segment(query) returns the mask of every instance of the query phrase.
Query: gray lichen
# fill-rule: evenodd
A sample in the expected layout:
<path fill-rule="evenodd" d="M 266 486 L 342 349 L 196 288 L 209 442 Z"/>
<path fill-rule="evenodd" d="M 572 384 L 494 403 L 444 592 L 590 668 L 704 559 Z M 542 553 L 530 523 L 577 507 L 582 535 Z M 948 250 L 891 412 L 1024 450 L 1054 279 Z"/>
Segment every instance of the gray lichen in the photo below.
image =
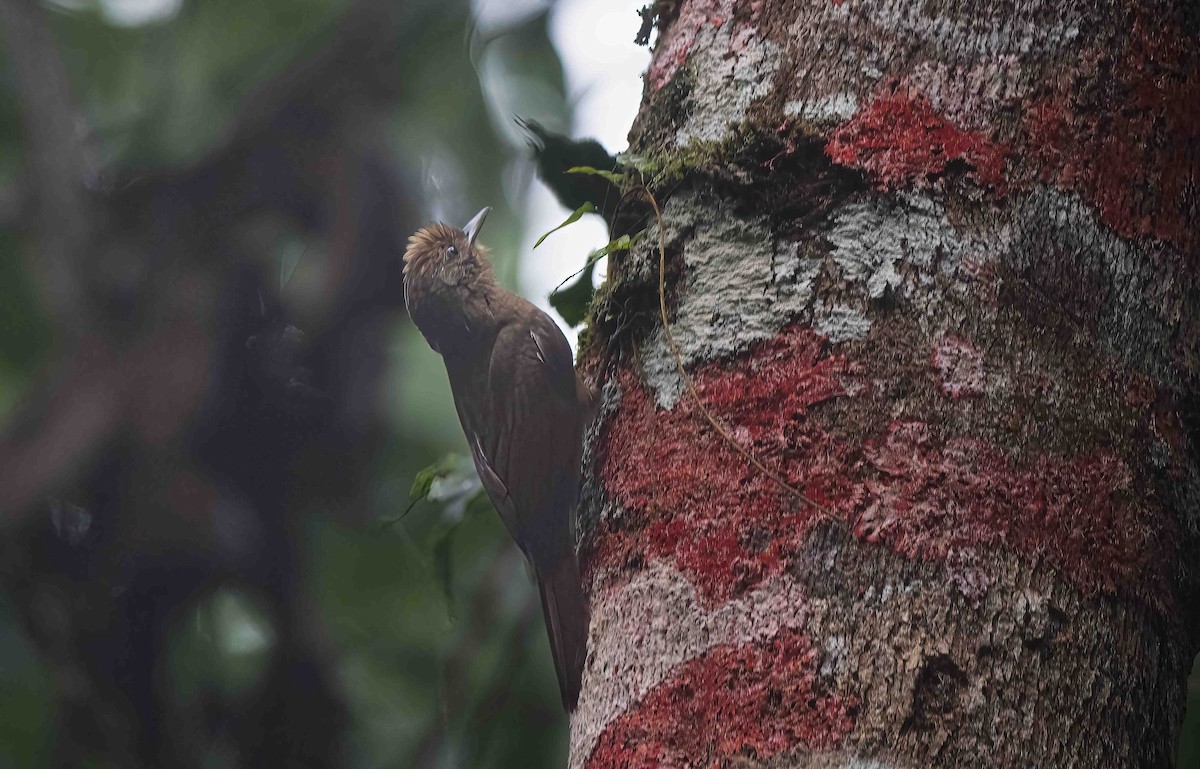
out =
<path fill-rule="evenodd" d="M 729 204 L 715 197 L 704 199 L 690 193 L 672 199 L 663 214 L 670 241 L 684 239 L 684 233 L 690 233 L 683 245 L 685 286 L 679 292 L 679 304 L 671 330 L 685 365 L 734 354 L 754 342 L 774 337 L 786 322 L 810 304 L 812 297 L 812 283 L 819 266 L 817 260 L 799 258 L 794 244 L 776 242 L 765 218 L 745 218 L 734 213 Z M 646 379 L 655 392 L 658 406 L 671 409 L 685 390 L 660 328 L 651 337 L 642 358 Z M 657 232 L 652 228 L 643 243 L 657 243 Z M 760 258 L 764 252 L 771 254 L 771 259 Z"/>
<path fill-rule="evenodd" d="M 898 268 L 903 263 L 916 268 L 915 282 L 926 286 L 932 281 L 935 271 L 952 272 L 960 265 L 964 256 L 983 248 L 983 243 L 961 233 L 950 223 L 932 200 L 917 194 L 899 195 L 895 205 L 879 198 L 847 206 L 838 215 L 825 238 L 831 248 L 831 256 L 841 271 L 843 279 L 866 288 L 860 299 L 879 299 L 889 290 L 900 290 L 904 281 Z"/>
<path fill-rule="evenodd" d="M 722 141 L 732 128 L 744 121 L 752 104 L 770 91 L 781 62 L 783 49 L 773 42 L 758 37 L 752 28 L 737 28 L 732 24 L 727 23 L 717 27 L 706 25 L 699 34 L 689 65 L 706 74 L 696 85 L 691 95 L 691 113 L 676 135 L 677 144 L 683 147 L 693 141 Z"/>

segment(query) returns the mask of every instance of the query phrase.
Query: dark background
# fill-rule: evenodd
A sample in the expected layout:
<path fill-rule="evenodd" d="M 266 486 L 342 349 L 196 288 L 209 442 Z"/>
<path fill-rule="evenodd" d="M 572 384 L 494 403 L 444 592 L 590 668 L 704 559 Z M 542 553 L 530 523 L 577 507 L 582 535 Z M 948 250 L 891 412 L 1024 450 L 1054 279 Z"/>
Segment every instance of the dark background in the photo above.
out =
<path fill-rule="evenodd" d="M 46 3 L 36 10 L 52 46 L 4 18 L 0 73 L 0 409 L 6 422 L 0 479 L 10 492 L 0 502 L 0 766 L 560 766 L 566 753 L 566 731 L 535 591 L 522 561 L 462 459 L 441 463 L 446 473 L 400 523 L 382 524 L 408 510 L 414 476 L 462 446 L 440 363 L 404 318 L 398 264 L 408 234 L 432 217 L 462 222 L 485 204 L 496 206 L 485 232 L 501 281 L 513 287 L 526 186 L 533 183 L 533 159 L 508 115 L 486 103 L 481 78 L 558 131 L 571 124 L 559 59 L 547 36 L 547 9 L 534 7 L 507 28 L 479 30 L 465 1 L 208 0 L 188 3 L 149 23 L 124 27 L 101 3 Z M 22 80 L 21 56 L 59 59 L 72 109 L 25 134 L 27 106 L 55 95 L 53 72 Z M 69 138 L 50 150 L 70 158 L 81 193 L 62 206 L 36 136 L 54 136 L 56 119 Z"/>

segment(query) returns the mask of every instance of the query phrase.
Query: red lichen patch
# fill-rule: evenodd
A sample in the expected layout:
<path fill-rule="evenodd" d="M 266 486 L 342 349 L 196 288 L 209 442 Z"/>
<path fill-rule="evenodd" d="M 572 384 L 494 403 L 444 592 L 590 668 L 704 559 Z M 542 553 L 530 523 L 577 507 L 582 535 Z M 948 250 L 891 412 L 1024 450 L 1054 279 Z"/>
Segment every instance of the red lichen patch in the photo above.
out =
<path fill-rule="evenodd" d="M 1054 91 L 1025 106 L 1025 156 L 1041 180 L 1078 193 L 1097 209 L 1102 221 L 1122 236 L 1144 236 L 1172 242 L 1187 250 L 1197 245 L 1195 183 L 1200 177 L 1200 47 L 1182 31 L 1185 25 L 1168 18 L 1148 18 L 1148 11 L 1135 9 L 1126 48 L 1107 46 L 1085 50 L 1070 68 L 1053 77 Z"/>
<path fill-rule="evenodd" d="M 776 572 L 821 514 L 754 469 L 710 427 L 686 395 L 672 411 L 657 411 L 652 395 L 627 372 L 622 376 L 623 406 L 603 438 L 601 471 L 607 490 L 620 502 L 634 531 L 607 528 L 595 537 L 597 548 L 588 562 L 589 571 L 626 568 L 650 558 L 669 558 L 694 581 L 702 597 L 719 602 L 752 587 Z M 738 440 L 767 463 L 780 468 L 789 481 L 824 506 L 840 496 L 842 461 L 831 462 L 834 444 L 823 428 L 805 417 L 809 407 L 843 394 L 838 375 L 846 370 L 842 358 L 822 356 L 823 339 L 810 329 L 793 327 L 774 340 L 758 345 L 750 355 L 731 365 L 710 363 L 693 374 L 699 393 L 711 410 L 734 430 Z"/>
<path fill-rule="evenodd" d="M 1105 445 L 1088 444 L 1072 455 L 1036 454 L 1020 461 L 992 443 L 972 438 L 940 439 L 918 418 L 854 432 L 863 437 L 846 441 L 846 427 L 830 423 L 822 406 L 835 398 L 877 398 L 873 387 L 843 388 L 842 381 L 861 384 L 860 365 L 826 352 L 824 339 L 806 327 L 790 327 L 774 340 L 757 345 L 738 361 L 706 363 L 693 374 L 702 399 L 743 445 L 840 520 L 855 523 L 856 535 L 911 557 L 951 562 L 977 599 L 987 588 L 986 563 L 975 563 L 972 554 L 1002 547 L 1053 567 L 1085 593 L 1121 592 L 1168 611 L 1172 601 L 1164 564 L 1174 563 L 1170 517 L 1123 457 Z M 784 571 L 824 513 L 805 504 L 751 466 L 715 433 L 686 394 L 672 411 L 657 410 L 652 394 L 627 370 L 622 373 L 623 403 L 601 438 L 599 475 L 622 514 L 604 520 L 591 540 L 593 549 L 585 559 L 589 581 L 619 579 L 654 560 L 667 561 L 689 577 L 701 601 L 717 606 Z M 956 399 L 951 407 L 974 408 L 969 399 Z M 864 411 L 842 409 L 842 419 Z"/>
<path fill-rule="evenodd" d="M 1162 607 L 1168 589 L 1161 565 L 1170 561 L 1163 554 L 1166 539 L 1152 530 L 1149 523 L 1164 516 L 1148 514 L 1128 465 L 1110 450 L 1096 448 L 1069 458 L 1042 457 L 1024 467 L 1016 466 L 1006 455 L 980 440 L 956 439 L 940 444 L 932 439 L 927 425 L 917 422 L 892 423 L 882 441 L 864 446 L 864 453 L 877 474 L 866 482 L 871 502 L 856 524 L 855 533 L 867 541 L 883 541 L 899 552 L 913 557 L 945 559 L 954 551 L 1001 545 L 1049 562 L 1085 592 L 1131 590 Z"/>
<path fill-rule="evenodd" d="M 997 143 L 982 133 L 961 129 L 937 113 L 923 96 L 906 93 L 893 86 L 885 90 L 836 130 L 825 148 L 826 155 L 837 164 L 864 171 L 879 190 L 890 191 L 913 187 L 927 187 L 958 165 L 966 166 L 966 176 L 980 185 L 1002 195 L 1006 192 L 1005 168 L 1011 149 L 1006 145 Z"/>
<path fill-rule="evenodd" d="M 816 653 L 806 635 L 796 630 L 784 630 L 770 640 L 753 644 L 718 646 L 680 666 L 670 677 L 607 727 L 587 763 L 588 769 L 629 769 L 696 766 L 733 767 L 739 757 L 763 760 L 796 748 L 833 749 L 853 729 L 858 705 L 855 697 L 823 692 L 815 675 Z"/>
<path fill-rule="evenodd" d="M 953 397 L 978 396 L 984 393 L 985 380 L 982 353 L 966 339 L 955 335 L 946 335 L 940 339 L 932 350 L 930 358 L 931 364 L 940 374 L 939 388 L 943 394 Z"/>
<path fill-rule="evenodd" d="M 647 73 L 647 77 L 653 90 L 657 91 L 670 81 L 679 67 L 685 63 L 701 30 L 706 24 L 721 27 L 730 17 L 734 0 L 685 0 L 676 17 L 662 35 Z"/>

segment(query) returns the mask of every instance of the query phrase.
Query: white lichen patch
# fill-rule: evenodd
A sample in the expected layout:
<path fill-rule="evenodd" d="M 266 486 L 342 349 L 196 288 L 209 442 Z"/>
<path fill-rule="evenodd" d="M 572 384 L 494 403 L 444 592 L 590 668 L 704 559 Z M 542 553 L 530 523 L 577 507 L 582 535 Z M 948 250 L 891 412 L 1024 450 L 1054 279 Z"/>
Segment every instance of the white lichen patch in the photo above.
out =
<path fill-rule="evenodd" d="M 880 43 L 877 59 L 885 62 L 895 60 L 894 50 L 918 45 L 935 53 L 952 44 L 956 58 L 974 60 L 1021 54 L 1041 55 L 1055 52 L 1079 38 L 1083 12 L 1076 8 L 1066 8 L 1049 0 L 1037 0 L 1015 4 L 1007 3 L 975 7 L 956 15 L 946 14 L 944 10 L 953 7 L 936 0 L 846 0 L 839 3 L 816 3 L 802 7 L 790 30 L 801 41 L 821 40 L 828 35 L 813 34 L 816 27 L 853 24 L 875 31 L 871 38 Z"/>
<path fill-rule="evenodd" d="M 832 343 L 840 343 L 859 340 L 865 338 L 872 326 L 871 320 L 864 315 L 858 310 L 841 304 L 831 307 L 824 316 L 819 318 L 815 325 L 817 331 L 828 338 Z"/>
<path fill-rule="evenodd" d="M 663 213 L 670 241 L 683 243 L 684 283 L 678 290 L 679 304 L 671 330 L 685 365 L 734 354 L 754 342 L 775 337 L 787 321 L 811 303 L 813 281 L 819 267 L 818 260 L 798 258 L 794 243 L 774 241 L 765 218 L 749 219 L 738 217 L 722 200 L 702 201 L 690 194 L 671 199 Z M 650 339 L 642 359 L 647 382 L 653 387 L 659 407 L 672 409 L 685 389 L 660 328 Z M 658 243 L 657 233 L 652 228 L 642 242 Z M 770 260 L 762 257 L 764 252 L 771 254 Z"/>
<path fill-rule="evenodd" d="M 825 639 L 825 653 L 820 670 L 821 677 L 830 677 L 839 672 L 846 661 L 847 647 L 846 639 L 839 635 L 832 635 Z"/>
<path fill-rule="evenodd" d="M 926 61 L 916 66 L 909 77 L 913 89 L 929 100 L 933 109 L 959 127 L 983 131 L 991 135 L 995 128 L 993 114 L 1005 105 L 1014 104 L 1029 97 L 1041 82 L 1024 67 L 1022 59 L 1015 55 L 1005 55 L 970 64 L 956 62 Z"/>
<path fill-rule="evenodd" d="M 940 204 L 923 194 L 901 193 L 895 202 L 872 200 L 847 206 L 838 214 L 825 238 L 841 278 L 860 292 L 847 298 L 870 302 L 892 291 L 919 300 L 937 295 L 927 290 L 939 275 L 972 280 L 983 263 L 1000 265 L 999 280 L 1036 311 L 1037 322 L 1055 322 L 1082 329 L 1095 322 L 1100 341 L 1108 350 L 1144 373 L 1168 384 L 1176 378 L 1174 339 L 1188 337 L 1188 330 L 1179 328 L 1180 319 L 1189 317 L 1184 308 L 1189 282 L 1172 277 L 1188 274 L 1182 256 L 1162 244 L 1125 241 L 1101 223 L 1095 209 L 1074 195 L 1043 187 L 1011 200 L 1004 214 L 980 232 L 965 232 L 950 222 Z M 850 338 L 862 327 L 869 331 L 869 317 L 859 321 L 837 305 L 815 322 L 822 333 Z M 935 302 L 928 309 L 932 321 L 939 310 Z"/>
<path fill-rule="evenodd" d="M 840 212 L 826 236 L 834 262 L 840 268 L 843 279 L 863 288 L 860 299 L 879 299 L 889 291 L 904 291 L 906 281 L 916 285 L 929 285 L 938 271 L 949 274 L 958 268 L 964 257 L 982 251 L 990 241 L 979 240 L 963 234 L 948 222 L 940 207 L 927 197 L 915 194 L 901 194 L 894 204 L 885 200 L 873 200 L 848 206 Z M 902 262 L 907 268 L 903 278 L 900 269 Z"/>
<path fill-rule="evenodd" d="M 656 563 L 624 585 L 592 598 L 593 612 L 589 640 L 589 656 L 583 679 L 582 697 L 571 721 L 570 768 L 582 768 L 608 724 L 668 677 L 676 667 L 721 644 L 744 644 L 772 637 L 784 629 L 802 627 L 806 618 L 801 610 L 805 597 L 802 586 L 789 578 L 776 579 L 749 594 L 713 610 L 706 609 L 698 599 L 693 586 L 683 574 L 666 564 Z"/>
<path fill-rule="evenodd" d="M 689 62 L 696 72 L 702 73 L 691 93 L 690 110 L 686 121 L 677 133 L 676 142 L 681 148 L 696 140 L 717 142 L 724 139 L 731 128 L 744 120 L 751 104 L 768 93 L 781 62 L 782 48 L 769 40 L 760 38 L 754 28 L 746 26 L 735 27 L 731 20 L 719 25 L 705 25 L 698 34 Z"/>
<path fill-rule="evenodd" d="M 837 344 L 865 338 L 872 326 L 864 308 L 890 291 L 906 291 L 931 284 L 937 273 L 952 275 L 967 257 L 974 259 L 998 242 L 960 233 L 930 198 L 915 194 L 900 195 L 897 202 L 873 200 L 844 207 L 825 236 L 825 245 L 842 281 L 851 286 L 845 300 L 827 309 L 813 309 L 814 283 L 826 255 L 772 237 L 767 219 L 735 215 L 724 201 L 687 194 L 671 200 L 664 212 L 669 241 L 681 245 L 685 270 L 671 331 L 685 366 L 737 354 L 756 342 L 772 338 L 790 321 L 807 312 L 817 330 Z M 642 358 L 643 370 L 661 408 L 674 408 L 685 389 L 661 329 L 650 337 Z M 657 235 L 652 228 L 642 242 L 657 243 Z M 770 260 L 761 258 L 762 252 L 770 252 Z"/>
<path fill-rule="evenodd" d="M 776 238 L 766 217 L 735 210 L 730 202 L 691 191 L 670 199 L 663 213 L 669 245 L 682 253 L 683 268 L 671 330 L 685 368 L 745 352 L 754 343 L 774 338 L 787 323 L 801 318 L 836 344 L 861 340 L 870 333 L 875 304 L 892 293 L 923 306 L 934 331 L 942 308 L 937 281 L 976 293 L 980 279 L 1011 286 L 1022 303 L 1049 303 L 1034 322 L 1098 323 L 1101 342 L 1113 353 L 1161 382 L 1175 381 L 1173 340 L 1187 337 L 1189 330 L 1180 328 L 1189 282 L 1170 279 L 1186 273 L 1179 254 L 1159 253 L 1167 245 L 1128 243 L 1101 224 L 1092 208 L 1072 195 L 1043 189 L 1011 198 L 1002 216 L 981 229 L 969 230 L 949 218 L 942 204 L 924 193 L 902 193 L 891 199 L 871 198 L 842 207 L 823 234 L 802 244 Z M 686 390 L 660 327 L 652 333 L 641 353 L 642 369 L 660 408 L 672 409 Z M 815 303 L 817 275 L 826 276 L 832 266 L 839 289 L 833 304 Z M 657 284 L 657 252 L 650 244 L 642 246 L 642 279 Z M 1082 280 L 1095 300 L 1084 308 L 1067 307 Z M 657 233 L 652 226 L 641 243 L 657 244 Z"/>
<path fill-rule="evenodd" d="M 783 112 L 788 116 L 814 122 L 843 121 L 849 119 L 858 109 L 858 99 L 855 94 L 846 92 L 813 98 L 809 100 L 792 100 L 785 103 Z"/>
<path fill-rule="evenodd" d="M 891 82 L 893 76 L 903 77 L 907 91 L 930 97 L 938 111 L 967 126 L 993 126 L 1013 100 L 1029 95 L 1040 81 L 1038 63 L 1055 57 L 1062 49 L 1082 44 L 1084 12 L 1078 7 L 1042 0 L 967 7 L 933 0 L 844 0 L 844 2 L 800 3 L 789 29 L 793 43 L 783 57 L 795 63 L 793 80 L 785 85 L 789 114 L 801 115 L 806 104 L 819 104 L 831 97 L 826 93 L 830 83 L 859 96 L 859 102 L 868 100 L 880 83 Z"/>
<path fill-rule="evenodd" d="M 868 19 L 878 28 L 907 42 L 937 47 L 952 45 L 958 56 L 973 59 L 988 58 L 1009 54 L 1042 54 L 1056 51 L 1078 38 L 1080 22 L 1085 18 L 1083 10 L 1047 0 L 1029 0 L 1025 2 L 984 5 L 955 15 L 947 14 L 944 10 L 956 7 L 936 0 L 917 2 L 910 0 L 848 0 L 845 4 L 849 18 L 860 17 Z"/>

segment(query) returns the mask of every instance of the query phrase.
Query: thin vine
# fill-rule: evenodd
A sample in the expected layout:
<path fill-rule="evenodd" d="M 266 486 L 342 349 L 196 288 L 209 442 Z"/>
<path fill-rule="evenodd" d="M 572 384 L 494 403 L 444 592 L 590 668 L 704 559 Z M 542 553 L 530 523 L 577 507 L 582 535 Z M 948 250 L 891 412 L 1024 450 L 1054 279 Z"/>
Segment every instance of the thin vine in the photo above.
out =
<path fill-rule="evenodd" d="M 730 431 L 708 408 L 701 398 L 692 379 L 687 373 L 682 358 L 672 334 L 668 317 L 665 289 L 666 257 L 665 253 L 666 239 L 664 222 L 656 199 L 646 186 L 638 186 L 631 191 L 643 193 L 654 210 L 659 236 L 658 290 L 660 315 L 666 341 L 681 378 L 691 398 L 705 419 L 725 442 L 746 459 L 756 469 L 786 491 L 829 518 L 833 518 L 830 511 L 787 482 L 780 474 L 768 467 L 737 441 Z"/>

